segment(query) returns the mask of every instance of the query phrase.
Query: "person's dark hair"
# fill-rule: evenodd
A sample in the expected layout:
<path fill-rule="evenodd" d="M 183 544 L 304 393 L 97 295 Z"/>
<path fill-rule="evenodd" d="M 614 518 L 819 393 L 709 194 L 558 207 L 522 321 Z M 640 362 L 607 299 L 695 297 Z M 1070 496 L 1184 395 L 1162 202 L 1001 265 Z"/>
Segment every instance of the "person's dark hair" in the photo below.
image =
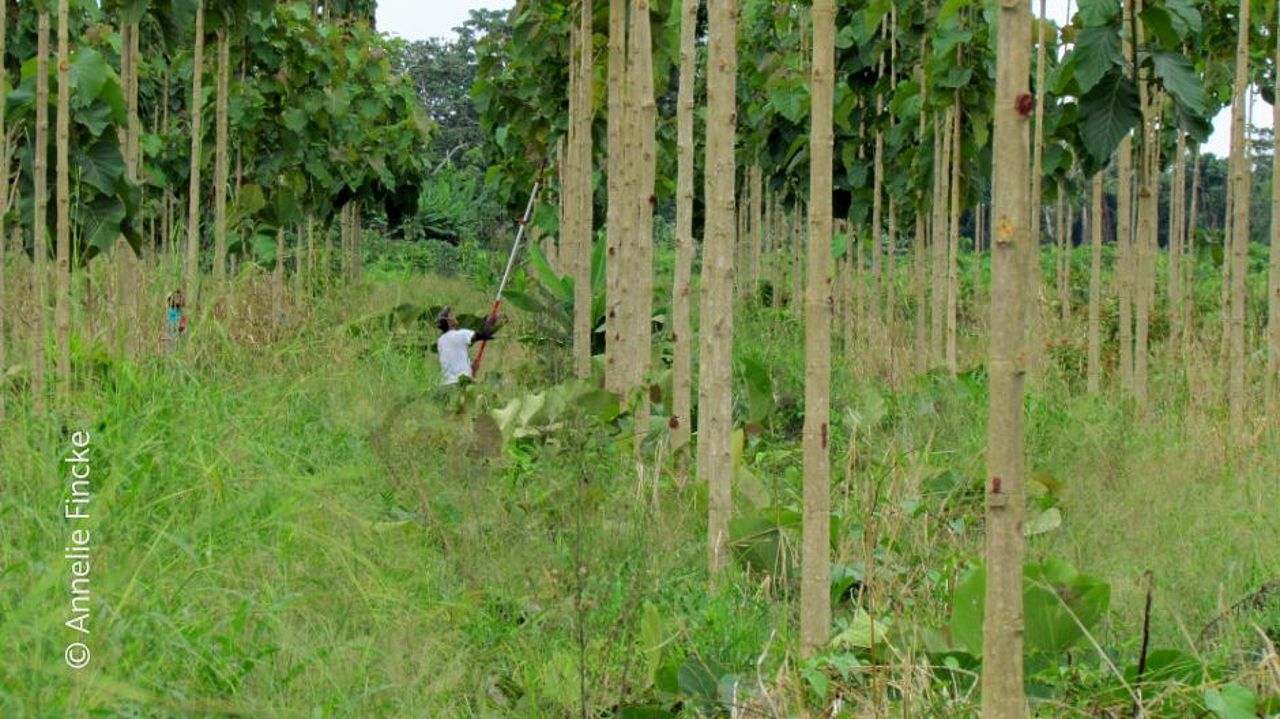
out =
<path fill-rule="evenodd" d="M 436 325 L 440 332 L 444 333 L 449 331 L 449 322 L 448 322 L 451 312 L 451 306 L 445 306 L 436 317 Z"/>

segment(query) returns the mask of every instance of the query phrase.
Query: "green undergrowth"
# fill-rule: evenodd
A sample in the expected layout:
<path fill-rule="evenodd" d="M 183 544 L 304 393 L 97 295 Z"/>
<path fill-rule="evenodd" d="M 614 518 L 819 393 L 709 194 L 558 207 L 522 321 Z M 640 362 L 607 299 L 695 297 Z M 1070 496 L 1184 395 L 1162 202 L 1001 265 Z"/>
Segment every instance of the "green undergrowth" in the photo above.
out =
<path fill-rule="evenodd" d="M 9 651 L 0 666 L 0 716 L 499 717 L 640 716 L 799 715 L 840 705 L 849 717 L 887 709 L 919 716 L 974 716 L 973 647 L 955 646 L 953 606 L 971 579 L 981 551 L 986 385 L 981 364 L 886 382 L 861 365 L 836 362 L 832 403 L 835 644 L 817 660 L 796 659 L 804 327 L 789 310 L 756 308 L 740 314 L 735 352 L 741 452 L 735 470 L 734 564 L 713 593 L 707 586 L 706 491 L 655 434 L 642 469 L 631 456 L 628 420 L 570 405 L 547 430 L 503 438 L 489 412 L 554 383 L 537 349 L 510 339 L 493 344 L 481 382 L 461 396 L 440 388 L 426 308 L 445 303 L 481 314 L 489 301 L 463 278 L 406 277 L 374 268 L 373 280 L 315 305 L 284 337 L 250 348 L 199 324 L 185 348 L 135 364 L 104 356 L 65 410 L 42 423 L 19 416 L 1 428 L 0 641 Z M 1264 430 L 1244 453 L 1229 449 L 1222 436 L 1223 416 L 1211 396 L 1217 369 L 1154 366 L 1156 410 L 1142 422 L 1110 399 L 1078 393 L 1074 365 L 1052 354 L 1028 394 L 1029 561 L 1062 562 L 1110 587 L 1107 608 L 1067 650 L 1029 663 L 1040 716 L 1101 716 L 1131 703 L 1122 675 L 1138 658 L 1148 575 L 1154 579 L 1150 637 L 1170 676 L 1166 717 L 1203 715 L 1244 690 L 1265 701 L 1259 634 L 1280 630 L 1275 604 L 1247 601 L 1280 575 L 1279 448 Z M 91 635 L 82 639 L 70 629 L 69 562 L 61 556 L 72 524 L 61 518 L 72 432 L 91 435 Z M 64 665 L 63 647 L 79 638 L 94 652 L 90 667 L 75 672 Z M 511 337 L 531 320 L 515 313 Z"/>

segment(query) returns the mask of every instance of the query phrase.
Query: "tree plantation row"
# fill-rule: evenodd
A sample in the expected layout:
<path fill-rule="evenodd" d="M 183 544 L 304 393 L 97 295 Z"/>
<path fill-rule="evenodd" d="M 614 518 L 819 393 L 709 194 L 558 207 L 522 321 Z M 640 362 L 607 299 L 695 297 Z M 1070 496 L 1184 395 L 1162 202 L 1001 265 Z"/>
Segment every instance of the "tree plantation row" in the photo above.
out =
<path fill-rule="evenodd" d="M 23 312 L 6 313 L 7 333 L 24 339 L 10 356 L 24 357 L 33 405 L 40 414 L 46 397 L 46 355 L 51 352 L 59 397 L 69 392 L 73 321 L 85 320 L 84 330 L 98 326 L 94 299 L 109 298 L 112 322 L 104 330 L 132 357 L 159 331 L 157 297 L 140 297 L 138 275 L 163 276 L 170 289 L 183 288 L 192 309 L 212 306 L 231 267 L 256 263 L 275 270 L 275 285 L 282 287 L 286 263 L 308 288 L 330 279 L 330 267 L 340 263 L 346 280 L 360 278 L 362 216 L 372 212 L 396 227 L 414 221 L 431 126 L 408 79 L 390 69 L 399 46 L 371 30 L 373 3 L 173 2 L 5 2 L 0 45 L 5 163 L 3 244 L 11 258 L 27 257 L 29 271 L 10 275 L 25 284 Z M 81 292 L 72 277 L 93 271 Z"/>
<path fill-rule="evenodd" d="M 605 384 L 623 395 L 652 382 L 653 220 L 660 197 L 674 196 L 676 263 L 671 294 L 671 442 L 678 449 L 689 439 L 694 337 L 690 323 L 694 258 L 700 250 L 696 468 L 708 487 L 708 553 L 713 585 L 731 558 L 734 300 L 753 310 L 784 303 L 803 313 L 805 342 L 803 543 L 800 606 L 800 651 L 820 653 L 830 639 L 830 392 L 833 328 L 843 340 L 843 362 L 871 366 L 885 376 L 983 364 L 990 383 L 985 492 L 987 573 L 982 668 L 984 717 L 1023 717 L 1024 380 L 1036 377 L 1077 304 L 1073 283 L 1076 237 L 1087 245 L 1086 391 L 1126 401 L 1138 418 L 1162 411 L 1152 403 L 1152 365 L 1157 355 L 1226 365 L 1223 393 L 1232 445 L 1250 447 L 1280 407 L 1280 221 L 1260 227 L 1250 211 L 1254 182 L 1244 116 L 1253 85 L 1274 103 L 1279 52 L 1274 3 L 1089 0 L 1060 28 L 1025 3 L 883 1 L 852 5 L 711 1 L 659 1 L 518 4 L 511 36 L 487 46 L 474 92 L 482 123 L 493 129 L 498 152 L 489 176 L 500 184 L 529 173 L 531 159 L 550 151 L 562 166 L 558 263 L 573 283 L 575 365 L 581 377 L 590 375 L 592 241 L 597 199 L 605 199 Z M 1232 146 L 1222 218 L 1204 217 L 1199 144 L 1207 140 L 1210 117 L 1230 105 Z M 648 391 L 634 396 L 638 448 L 650 423 Z M 1220 301 L 1206 314 L 1195 285 L 1220 282 Z M 1044 288 L 1041 237 L 1054 241 L 1052 285 Z M 1264 272 L 1250 258 L 1255 236 L 1271 246 Z M 1221 277 L 1206 277 L 1198 259 L 1209 244 Z M 1116 337 L 1103 337 L 1102 312 L 1115 306 Z M 1273 218 L 1280 185 L 1267 182 Z M 1220 238 L 1204 229 L 1221 221 Z"/>
<path fill-rule="evenodd" d="M 1280 711 L 1279 621 L 1229 628 L 1249 638 L 1229 665 L 1197 652 L 1272 590 L 1273 487 L 1258 484 L 1280 438 L 1280 160 L 1273 134 L 1249 125 L 1252 93 L 1280 109 L 1280 16 L 1271 0 L 1078 0 L 1062 26 L 1046 19 L 1046 0 L 811 0 L 519 0 L 506 18 L 477 12 L 455 42 L 401 43 L 373 30 L 374 1 L 0 0 L 0 416 L 34 428 L 13 461 L 33 547 L 61 528 L 34 514 L 53 431 L 101 409 L 103 468 L 138 474 L 146 495 L 121 479 L 102 492 L 119 518 L 110 596 L 152 608 L 105 628 L 143 638 L 121 667 L 168 665 L 144 681 L 106 685 L 100 705 L 260 715 L 461 715 L 566 716 L 608 706 L 622 716 L 850 714 L 929 716 L 980 708 L 985 719 L 1048 715 L 1253 718 Z M 1187 650 L 1149 649 L 1154 579 L 1146 575 L 1140 648 L 1112 645 L 1111 587 L 1034 543 L 1070 523 L 1078 561 L 1097 553 L 1215 557 L 1254 593 L 1232 605 L 1212 566 L 1188 580 L 1211 618 Z M 521 310 L 471 387 L 434 387 L 436 332 L 456 331 L 440 307 L 492 297 L 514 219 L 530 201 L 532 240 L 505 300 Z M 1154 474 L 1203 455 L 1241 486 L 1241 507 L 1186 507 L 1155 543 L 1090 529 L 1138 524 L 1170 497 L 1220 498 L 1209 479 L 1183 494 Z M 189 581 L 231 623 L 193 639 L 171 630 Z M 1204 153 L 1214 116 L 1231 112 L 1231 157 Z M 12 569 L 41 599 L 42 562 L 26 547 Z M 0 698 L 40 696 L 43 664 L 6 689 Z M 32 602 L 11 601 L 0 631 L 19 638 Z M 1204 516 L 1221 519 L 1222 535 L 1186 537 Z M 1091 498 L 1067 519 L 1064 485 Z M 184 455 L 153 436 L 192 435 Z M 132 446 L 117 425 L 152 432 Z M 293 541 L 316 551 L 280 560 Z M 712 665 L 736 650 L 736 670 Z"/>

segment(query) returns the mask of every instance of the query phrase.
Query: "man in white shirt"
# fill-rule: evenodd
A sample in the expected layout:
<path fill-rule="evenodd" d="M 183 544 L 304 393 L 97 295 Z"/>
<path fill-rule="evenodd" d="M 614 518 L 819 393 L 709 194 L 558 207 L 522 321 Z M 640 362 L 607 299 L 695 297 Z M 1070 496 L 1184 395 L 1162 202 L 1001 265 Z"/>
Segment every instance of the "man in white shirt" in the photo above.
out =
<path fill-rule="evenodd" d="M 472 369 L 469 348 L 473 342 L 492 339 L 497 329 L 503 322 L 502 318 L 489 317 L 480 331 L 461 328 L 450 307 L 445 307 L 437 317 L 437 327 L 442 333 L 437 342 L 437 349 L 441 365 L 443 385 L 454 385 L 459 383 L 464 376 L 469 382 L 472 378 Z"/>

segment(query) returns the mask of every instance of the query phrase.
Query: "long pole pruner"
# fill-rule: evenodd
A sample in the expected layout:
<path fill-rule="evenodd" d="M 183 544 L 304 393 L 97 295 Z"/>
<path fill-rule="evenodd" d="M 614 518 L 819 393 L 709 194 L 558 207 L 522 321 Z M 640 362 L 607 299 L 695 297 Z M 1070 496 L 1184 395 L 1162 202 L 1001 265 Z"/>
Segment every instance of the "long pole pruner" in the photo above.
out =
<path fill-rule="evenodd" d="M 487 319 L 488 324 L 495 322 L 502 302 L 503 293 L 508 282 L 527 226 L 530 221 L 535 202 L 542 185 L 547 162 L 544 158 L 535 181 L 523 216 L 519 223 L 515 240 L 503 273 L 491 311 Z M 472 377 L 476 378 L 486 348 L 487 340 L 482 340 L 472 365 Z"/>

